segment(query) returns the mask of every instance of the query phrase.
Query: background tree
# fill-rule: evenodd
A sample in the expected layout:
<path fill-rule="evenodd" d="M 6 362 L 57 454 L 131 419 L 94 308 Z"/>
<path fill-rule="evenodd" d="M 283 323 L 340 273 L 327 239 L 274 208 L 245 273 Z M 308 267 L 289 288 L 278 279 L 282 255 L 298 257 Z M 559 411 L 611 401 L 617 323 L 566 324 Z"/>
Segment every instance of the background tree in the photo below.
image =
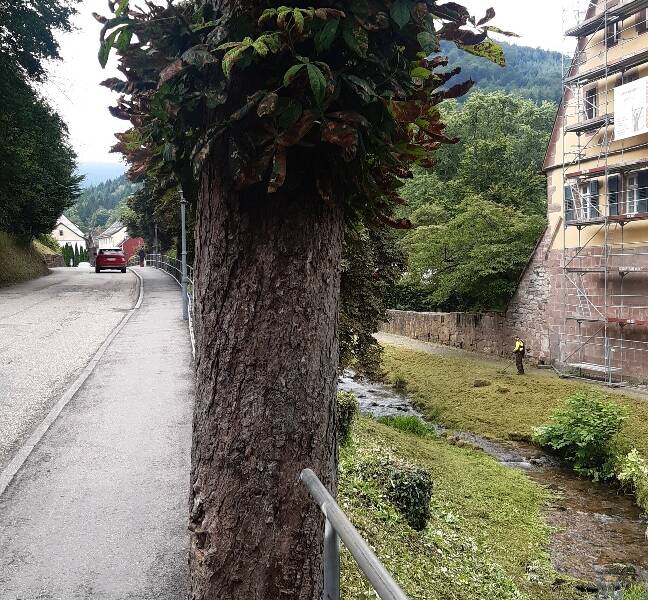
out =
<path fill-rule="evenodd" d="M 66 207 L 70 206 L 78 194 L 78 179 L 75 175 L 75 155 L 68 142 L 66 125 L 31 86 L 32 81 L 42 81 L 45 75 L 43 64 L 46 59 L 59 59 L 58 46 L 54 37 L 54 30 L 69 30 L 73 2 L 50 1 L 0 0 L 0 173 L 0 229 L 27 239 L 52 230 L 57 219 Z"/>
<path fill-rule="evenodd" d="M 121 136 L 117 149 L 129 156 L 131 177 L 154 173 L 159 185 L 180 183 L 187 198 L 195 202 L 197 357 L 191 484 L 191 598 L 316 598 L 321 596 L 322 517 L 298 482 L 300 470 L 310 465 L 335 492 L 336 449 L 334 400 L 337 380 L 340 267 L 345 221 L 409 226 L 392 216 L 392 205 L 401 201 L 398 191 L 412 164 L 430 165 L 434 151 L 447 139 L 436 105 L 444 99 L 466 93 L 472 82 L 443 88 L 456 71 L 444 72 L 444 58 L 426 58 L 439 50 L 439 38 L 452 40 L 469 50 L 503 62 L 502 49 L 486 38 L 492 10 L 478 23 L 461 5 L 405 0 L 348 3 L 337 0 L 311 9 L 238 0 L 135 9 L 125 0 L 115 5 L 115 18 L 104 23 L 100 61 L 116 46 L 128 81 L 110 80 L 105 84 L 124 94 L 112 114 L 132 121 L 134 128 Z"/>
<path fill-rule="evenodd" d="M 407 272 L 390 301 L 391 307 L 412 310 L 502 310 L 515 292 L 519 276 L 545 227 L 546 199 L 546 179 L 541 170 L 546 146 L 552 129 L 556 106 L 547 102 L 538 105 L 517 95 L 500 92 L 474 92 L 462 106 L 447 101 L 441 109 L 449 133 L 461 139 L 458 144 L 441 148 L 437 154 L 437 164 L 434 170 L 416 169 L 414 178 L 406 182 L 402 192 L 409 204 L 399 212 L 418 226 L 401 237 L 408 264 Z"/>

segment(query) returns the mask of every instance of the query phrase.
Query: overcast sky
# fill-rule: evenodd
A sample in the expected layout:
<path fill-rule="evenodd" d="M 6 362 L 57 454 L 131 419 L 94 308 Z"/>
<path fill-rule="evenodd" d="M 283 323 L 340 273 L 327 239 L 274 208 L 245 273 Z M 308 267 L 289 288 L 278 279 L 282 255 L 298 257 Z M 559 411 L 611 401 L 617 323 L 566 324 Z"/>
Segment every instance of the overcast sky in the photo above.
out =
<path fill-rule="evenodd" d="M 79 13 L 75 19 L 76 30 L 72 33 L 59 36 L 64 61 L 51 64 L 49 82 L 43 88 L 44 95 L 49 98 L 68 124 L 72 143 L 81 162 L 118 162 L 120 156 L 108 153 L 110 146 L 115 143 L 114 132 L 126 129 L 129 123 L 112 118 L 106 108 L 115 101 L 116 95 L 99 85 L 102 80 L 115 75 L 114 58 L 105 71 L 101 69 L 97 60 L 98 36 L 100 26 L 92 16 L 91 12 L 106 13 L 107 0 L 83 0 Z M 492 22 L 503 29 L 514 31 L 522 36 L 514 43 L 556 50 L 565 50 L 562 40 L 562 0 L 546 0 L 542 2 L 531 2 L 523 0 L 464 0 L 476 17 L 481 17 L 489 6 L 495 6 L 498 17 Z"/>

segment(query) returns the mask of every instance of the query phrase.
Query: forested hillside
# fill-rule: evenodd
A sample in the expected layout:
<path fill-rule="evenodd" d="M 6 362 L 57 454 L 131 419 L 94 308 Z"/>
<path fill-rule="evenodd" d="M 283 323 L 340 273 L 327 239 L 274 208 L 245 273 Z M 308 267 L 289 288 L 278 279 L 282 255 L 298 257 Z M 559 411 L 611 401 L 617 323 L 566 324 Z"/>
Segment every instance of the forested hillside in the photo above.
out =
<path fill-rule="evenodd" d="M 561 53 L 541 49 L 502 43 L 506 57 L 507 66 L 503 68 L 475 56 L 470 56 L 450 43 L 442 46 L 443 53 L 448 56 L 450 66 L 461 64 L 462 70 L 460 77 L 471 78 L 477 82 L 473 90 L 488 91 L 500 90 L 517 93 L 536 102 L 547 100 L 558 102 L 562 94 L 561 71 Z"/>
<path fill-rule="evenodd" d="M 111 179 L 102 183 L 84 189 L 76 204 L 65 212 L 66 216 L 85 231 L 98 227 L 105 227 L 118 219 L 120 210 L 129 196 L 136 192 L 139 186 L 130 182 L 124 174 L 116 179 Z"/>

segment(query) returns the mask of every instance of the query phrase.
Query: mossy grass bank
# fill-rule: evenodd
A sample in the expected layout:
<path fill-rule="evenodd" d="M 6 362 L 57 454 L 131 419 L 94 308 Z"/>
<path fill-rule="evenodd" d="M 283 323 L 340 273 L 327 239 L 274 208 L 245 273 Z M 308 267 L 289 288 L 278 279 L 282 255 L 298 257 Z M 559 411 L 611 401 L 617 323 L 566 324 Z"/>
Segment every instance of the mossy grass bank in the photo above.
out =
<path fill-rule="evenodd" d="M 36 278 L 49 273 L 43 259 L 42 253 L 51 251 L 38 242 L 22 241 L 7 233 L 0 231 L 0 287 Z"/>
<path fill-rule="evenodd" d="M 564 400 L 577 392 L 606 392 L 605 388 L 569 379 L 562 379 L 552 373 L 532 371 L 522 377 L 512 373 L 502 373 L 501 365 L 476 357 L 457 357 L 444 354 L 435 354 L 385 345 L 383 364 L 388 380 L 406 381 L 408 391 L 418 409 L 429 419 L 452 429 L 468 431 L 498 439 L 532 439 L 533 428 L 545 424 L 553 414 L 564 406 Z M 628 416 L 620 433 L 627 444 L 638 449 L 643 456 L 648 456 L 648 399 L 641 399 L 619 393 L 610 393 L 613 400 L 627 408 Z M 486 386 L 474 386 L 476 380 L 491 382 Z"/>
<path fill-rule="evenodd" d="M 551 565 L 548 552 L 550 532 L 543 522 L 542 513 L 548 498 L 547 492 L 516 470 L 508 469 L 486 455 L 471 449 L 452 446 L 440 438 L 407 433 L 367 418 L 356 418 L 350 442 L 341 452 L 338 500 L 342 507 L 404 589 L 409 598 L 443 600 L 569 599 L 591 597 L 577 589 L 576 582 L 557 576 Z M 374 457 L 386 454 L 396 460 L 422 467 L 430 472 L 434 484 L 429 521 L 424 530 L 417 532 L 408 525 L 405 519 L 384 497 L 374 482 L 364 477 L 362 465 Z M 372 599 L 376 597 L 348 553 L 343 551 L 343 596 L 345 600 Z"/>

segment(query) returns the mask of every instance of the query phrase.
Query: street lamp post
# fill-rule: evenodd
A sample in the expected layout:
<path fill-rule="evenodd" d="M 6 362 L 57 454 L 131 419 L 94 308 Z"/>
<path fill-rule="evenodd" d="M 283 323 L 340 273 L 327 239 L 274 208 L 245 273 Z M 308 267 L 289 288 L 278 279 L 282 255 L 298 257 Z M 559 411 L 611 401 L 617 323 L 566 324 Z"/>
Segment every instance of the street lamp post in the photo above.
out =
<path fill-rule="evenodd" d="M 181 222 L 181 267 L 182 271 L 181 276 L 182 298 L 182 314 L 183 320 L 188 320 L 189 316 L 187 286 L 187 259 L 186 236 L 186 200 L 181 189 L 180 192 Z"/>

